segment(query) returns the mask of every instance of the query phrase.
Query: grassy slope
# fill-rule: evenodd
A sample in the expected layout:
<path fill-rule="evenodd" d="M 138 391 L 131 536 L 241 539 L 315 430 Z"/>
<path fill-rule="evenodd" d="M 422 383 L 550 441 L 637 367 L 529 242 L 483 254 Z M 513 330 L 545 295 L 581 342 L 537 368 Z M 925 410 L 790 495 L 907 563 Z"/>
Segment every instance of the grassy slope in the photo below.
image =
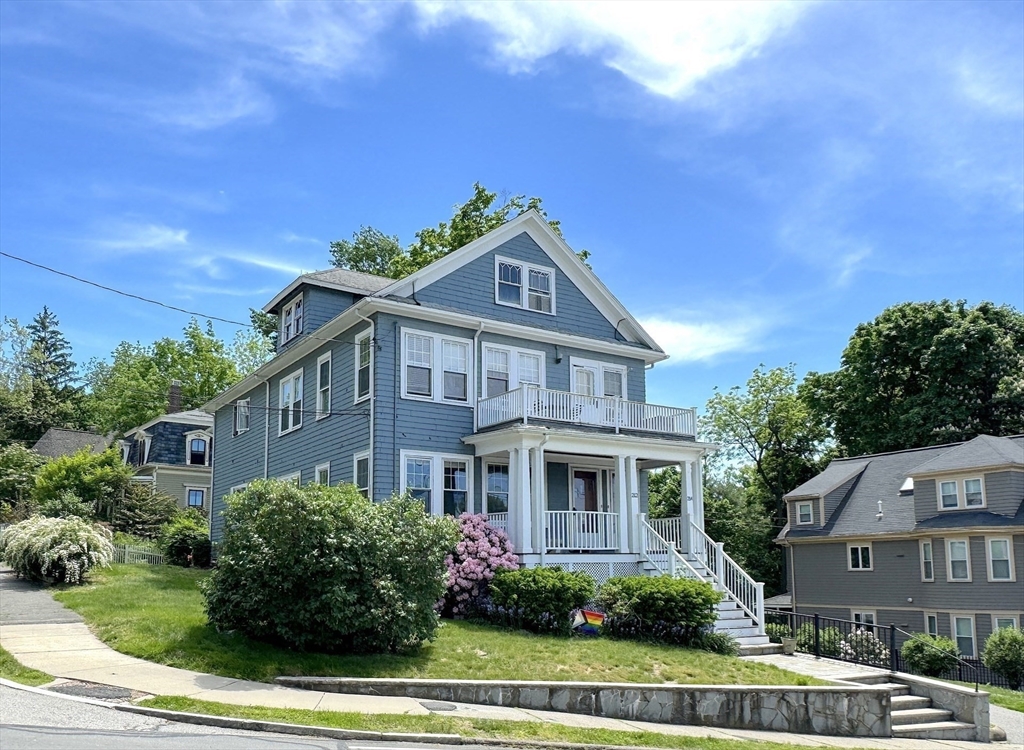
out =
<path fill-rule="evenodd" d="M 790 744 L 726 740 L 670 735 L 653 732 L 586 729 L 544 722 L 487 720 L 435 715 L 425 716 L 379 715 L 237 706 L 177 697 L 159 696 L 142 702 L 146 706 L 162 709 L 240 718 L 358 730 L 407 733 L 435 733 L 456 734 L 470 738 L 491 738 L 507 740 L 566 742 L 590 745 L 612 745 L 638 747 L 675 748 L 682 750 L 781 750 L 798 747 Z"/>
<path fill-rule="evenodd" d="M 412 655 L 340 656 L 294 652 L 230 634 L 222 634 L 207 625 L 197 584 L 204 573 L 167 566 L 120 565 L 96 573 L 89 585 L 61 590 L 55 596 L 84 617 L 99 637 L 118 651 L 159 663 L 226 676 L 265 681 L 280 675 L 316 675 L 458 679 L 511 679 L 686 683 L 691 684 L 822 684 L 817 681 L 767 665 L 691 650 L 602 639 L 569 639 L 509 632 L 464 622 L 445 622 L 436 641 Z"/>
<path fill-rule="evenodd" d="M 37 686 L 51 682 L 54 678 L 47 674 L 24 666 L 17 661 L 12 655 L 0 647 L 0 677 L 30 686 Z"/>
<path fill-rule="evenodd" d="M 1024 692 L 982 684 L 979 686 L 981 690 L 990 694 L 989 700 L 991 704 L 1000 706 L 1005 708 L 1024 713 Z M 958 684 L 973 688 L 975 684 L 960 682 Z"/>

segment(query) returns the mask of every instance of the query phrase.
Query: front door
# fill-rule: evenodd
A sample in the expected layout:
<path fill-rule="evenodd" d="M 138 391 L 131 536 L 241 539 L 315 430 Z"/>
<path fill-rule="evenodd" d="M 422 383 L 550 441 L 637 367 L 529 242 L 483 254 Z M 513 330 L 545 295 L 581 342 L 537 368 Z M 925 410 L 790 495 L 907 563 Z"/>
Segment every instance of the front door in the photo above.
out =
<path fill-rule="evenodd" d="M 598 511 L 598 472 L 594 470 L 586 470 L 574 469 L 573 474 L 573 509 L 577 511 Z"/>

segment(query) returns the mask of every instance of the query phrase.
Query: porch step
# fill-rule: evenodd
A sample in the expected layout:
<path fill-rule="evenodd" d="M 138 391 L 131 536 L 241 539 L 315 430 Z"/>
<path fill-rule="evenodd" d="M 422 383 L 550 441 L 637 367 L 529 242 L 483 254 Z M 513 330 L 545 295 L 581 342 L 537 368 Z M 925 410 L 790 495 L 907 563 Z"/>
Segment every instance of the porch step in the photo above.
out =
<path fill-rule="evenodd" d="M 874 687 L 884 688 L 890 691 L 891 696 L 895 697 L 900 696 L 906 696 L 910 695 L 910 689 L 907 685 L 892 683 L 880 683 L 871 685 Z"/>
<path fill-rule="evenodd" d="M 929 708 L 918 708 L 903 710 L 892 710 L 891 714 L 893 726 L 902 725 L 918 725 L 928 723 L 940 723 L 950 721 L 953 715 L 952 711 L 944 709 Z M 932 702 L 928 699 L 929 707 Z"/>
<path fill-rule="evenodd" d="M 782 654 L 782 645 L 769 642 L 765 643 L 755 643 L 749 644 L 740 642 L 739 647 L 739 656 L 755 656 L 769 654 Z"/>
<path fill-rule="evenodd" d="M 717 614 L 718 621 L 728 620 L 749 619 L 749 616 L 742 610 L 738 608 L 730 609 L 719 610 Z"/>
<path fill-rule="evenodd" d="M 934 739 L 940 739 L 970 741 L 976 739 L 976 728 L 974 724 L 956 721 L 942 721 L 917 724 L 905 724 L 892 727 L 893 738 Z"/>

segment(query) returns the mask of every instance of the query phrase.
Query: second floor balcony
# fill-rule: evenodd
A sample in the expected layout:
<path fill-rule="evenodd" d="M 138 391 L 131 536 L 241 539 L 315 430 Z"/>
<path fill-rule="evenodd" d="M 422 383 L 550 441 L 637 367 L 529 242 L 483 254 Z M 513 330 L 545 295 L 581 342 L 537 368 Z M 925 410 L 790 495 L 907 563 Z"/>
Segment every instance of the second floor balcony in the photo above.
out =
<path fill-rule="evenodd" d="M 552 422 L 620 431 L 633 431 L 673 435 L 693 438 L 696 433 L 696 410 L 632 401 L 616 397 L 595 396 L 548 389 L 533 385 L 528 385 L 478 401 L 477 418 L 478 430 L 506 423 Z"/>

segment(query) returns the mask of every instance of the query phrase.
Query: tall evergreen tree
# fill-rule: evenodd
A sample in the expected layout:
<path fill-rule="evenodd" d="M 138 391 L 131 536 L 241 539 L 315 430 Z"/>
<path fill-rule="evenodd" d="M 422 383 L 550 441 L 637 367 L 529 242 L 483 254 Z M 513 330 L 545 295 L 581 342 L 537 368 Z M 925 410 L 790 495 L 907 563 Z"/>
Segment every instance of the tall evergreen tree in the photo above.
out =
<path fill-rule="evenodd" d="M 58 318 L 46 305 L 33 319 L 27 328 L 31 337 L 29 371 L 33 379 L 45 383 L 53 392 L 59 392 L 72 387 L 76 379 L 76 366 L 72 358 L 72 349 L 64 334 L 60 331 Z"/>

